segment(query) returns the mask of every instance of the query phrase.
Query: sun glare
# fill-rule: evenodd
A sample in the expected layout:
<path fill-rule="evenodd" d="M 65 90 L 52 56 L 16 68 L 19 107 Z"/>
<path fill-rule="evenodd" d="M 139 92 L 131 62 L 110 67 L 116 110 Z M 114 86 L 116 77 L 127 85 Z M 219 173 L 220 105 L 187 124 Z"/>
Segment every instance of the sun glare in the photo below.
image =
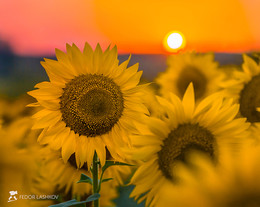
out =
<path fill-rule="evenodd" d="M 172 52 L 176 52 L 183 48 L 185 45 L 185 40 L 183 34 L 179 33 L 181 32 L 173 31 L 175 32 L 171 32 L 166 35 L 164 39 L 164 46 L 167 51 Z"/>

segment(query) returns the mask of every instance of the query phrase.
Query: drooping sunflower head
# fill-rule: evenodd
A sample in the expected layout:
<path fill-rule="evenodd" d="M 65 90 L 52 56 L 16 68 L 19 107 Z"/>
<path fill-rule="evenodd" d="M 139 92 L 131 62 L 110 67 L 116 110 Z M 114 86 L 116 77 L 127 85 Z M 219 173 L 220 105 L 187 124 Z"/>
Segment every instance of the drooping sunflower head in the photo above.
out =
<path fill-rule="evenodd" d="M 198 150 L 208 154 L 214 161 L 217 157 L 217 145 L 216 140 L 213 134 L 207 129 L 201 126 L 197 123 L 195 124 L 187 123 L 185 124 L 180 124 L 177 128 L 173 130 L 169 133 L 167 138 L 163 140 L 163 144 L 160 151 L 158 153 L 158 164 L 159 168 L 167 179 L 176 180 L 173 174 L 173 169 L 178 161 L 186 162 L 187 156 L 190 153 L 194 150 Z"/>
<path fill-rule="evenodd" d="M 221 93 L 215 93 L 203 100 L 195 107 L 194 89 L 191 83 L 186 91 L 182 101 L 176 95 L 171 94 L 169 100 L 159 97 L 157 99 L 166 111 L 168 119 L 160 119 L 153 117 L 147 118 L 147 124 L 150 131 L 147 130 L 140 135 L 133 136 L 133 145 L 137 148 L 133 153 L 133 158 L 143 160 L 130 182 L 137 186 L 130 195 L 141 200 L 146 199 L 147 205 L 151 204 L 151 206 L 155 205 L 160 196 L 157 194 L 163 184 L 168 182 L 177 184 L 180 178 L 175 173 L 175 169 L 180 162 L 189 164 L 187 157 L 192 151 L 198 151 L 205 154 L 216 164 L 221 163 L 223 158 L 222 152 L 228 149 L 234 153 L 238 150 L 244 137 L 248 135 L 246 130 L 248 125 L 243 118 L 234 119 L 237 113 L 239 108 L 238 104 L 233 104 L 232 100 L 225 99 Z M 153 169 L 153 173 L 150 173 L 149 169 Z M 147 193 L 143 196 L 141 195 Z"/>
<path fill-rule="evenodd" d="M 196 166 L 196 170 L 192 170 L 183 165 L 183 166 L 179 168 L 179 172 L 182 176 L 182 186 L 168 185 L 163 191 L 163 196 L 161 206 L 166 206 L 195 207 L 203 206 L 210 207 L 217 207 L 221 206 L 226 207 L 231 207 L 235 206 L 240 207 L 255 207 L 260 205 L 259 170 L 259 161 L 260 155 L 259 146 L 247 146 L 235 156 L 234 156 L 228 152 L 225 153 L 225 157 L 221 165 L 215 166 L 207 159 L 201 156 L 197 156 L 195 160 L 194 158 L 192 163 Z M 190 199 L 185 199 L 188 193 Z"/>
<path fill-rule="evenodd" d="M 248 56 L 244 54 L 243 56 L 244 62 L 242 66 L 243 71 L 235 71 L 232 76 L 230 80 L 225 81 L 221 84 L 227 96 L 233 97 L 236 102 L 240 104 L 240 116 L 247 118 L 247 121 L 253 124 L 260 122 L 260 112 L 256 110 L 260 105 L 260 96 L 259 92 L 260 88 L 260 67 L 259 63 L 256 63 L 253 59 Z"/>
<path fill-rule="evenodd" d="M 221 71 L 217 69 L 218 65 L 214 60 L 213 54 L 204 54 L 186 53 L 176 55 L 172 56 L 169 56 L 167 60 L 168 67 L 166 71 L 160 74 L 156 79 L 156 81 L 161 87 L 160 91 L 163 96 L 168 97 L 169 95 L 169 91 L 174 93 L 180 97 L 183 96 L 190 82 L 193 82 L 195 92 L 195 96 L 196 100 L 201 99 L 218 90 L 217 82 L 221 79 L 223 75 Z"/>
<path fill-rule="evenodd" d="M 138 63 L 128 68 L 127 68 L 130 58 L 121 64 L 118 64 L 117 53 L 116 47 L 110 50 L 109 48 L 103 53 L 98 43 L 94 52 L 86 42 L 83 53 L 73 44 L 72 46 L 67 45 L 67 54 L 57 49 L 56 51 L 57 61 L 47 59 L 41 63 L 45 69 L 49 77 L 50 81 L 43 82 L 36 85 L 37 90 L 29 92 L 30 95 L 36 98 L 38 102 L 30 106 L 40 106 L 44 108 L 33 116 L 37 119 L 34 128 L 45 128 L 39 139 L 40 144 L 49 144 L 52 148 L 57 149 L 62 148 L 62 155 L 65 162 L 67 161 L 72 153 L 75 153 L 76 160 L 78 167 L 83 166 L 84 162 L 91 164 L 91 158 L 96 150 L 103 166 L 105 161 L 106 153 L 105 146 L 109 150 L 112 156 L 119 156 L 116 150 L 116 146 L 123 146 L 129 144 L 128 133 L 130 133 L 135 121 L 138 121 L 138 116 L 148 111 L 140 101 L 142 90 L 142 86 L 137 86 L 139 82 L 142 72 L 138 71 Z"/>

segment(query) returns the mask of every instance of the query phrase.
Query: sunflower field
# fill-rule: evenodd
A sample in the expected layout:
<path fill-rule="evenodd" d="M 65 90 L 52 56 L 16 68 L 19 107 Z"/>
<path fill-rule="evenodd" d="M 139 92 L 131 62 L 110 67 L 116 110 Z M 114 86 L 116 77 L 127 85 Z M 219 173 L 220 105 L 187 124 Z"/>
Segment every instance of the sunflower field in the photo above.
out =
<path fill-rule="evenodd" d="M 181 52 L 169 55 L 160 60 L 163 69 L 155 70 L 153 78 L 149 74 L 153 71 L 145 68 L 144 72 L 138 67 L 144 63 L 133 62 L 133 57 L 118 55 L 117 46 L 109 47 L 103 50 L 98 43 L 94 49 L 87 42 L 81 50 L 74 44 L 66 46 L 66 52 L 56 49 L 56 57 L 40 59 L 41 73 L 14 74 L 4 68 L 19 67 L 23 64 L 3 65 L 1 72 L 0 125 L 0 204 L 4 207 L 14 206 L 25 207 L 66 207 L 71 206 L 84 207 L 89 206 L 100 207 L 176 207 L 253 207 L 260 206 L 260 144 L 260 57 L 258 53 L 243 54 L 237 64 L 224 64 L 217 61 L 213 53 Z M 152 57 L 148 62 L 153 63 Z M 38 64 L 38 59 L 33 61 Z"/>

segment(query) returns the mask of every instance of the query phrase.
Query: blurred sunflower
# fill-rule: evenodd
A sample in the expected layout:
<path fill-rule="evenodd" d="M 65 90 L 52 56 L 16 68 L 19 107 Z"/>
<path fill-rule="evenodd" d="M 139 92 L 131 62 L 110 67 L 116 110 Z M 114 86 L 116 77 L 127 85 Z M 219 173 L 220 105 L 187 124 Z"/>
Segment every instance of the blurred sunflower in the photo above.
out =
<path fill-rule="evenodd" d="M 6 126 L 0 129 L 0 206 L 12 206 L 16 205 L 23 207 L 23 206 L 28 207 L 28 200 L 19 199 L 13 204 L 7 202 L 10 196 L 9 191 L 13 190 L 18 191 L 18 195 L 29 195 L 32 182 L 31 178 L 36 174 L 37 170 L 37 166 L 35 162 L 36 152 L 35 154 L 37 146 L 32 143 L 36 143 L 36 139 L 39 134 L 39 131 L 32 131 L 31 128 L 33 123 L 31 117 L 26 117 L 13 121 Z"/>
<path fill-rule="evenodd" d="M 178 96 L 183 97 L 184 93 L 190 82 L 193 82 L 194 86 L 196 100 L 199 100 L 218 90 L 219 89 L 218 84 L 222 77 L 223 76 L 222 71 L 218 70 L 218 63 L 214 61 L 214 55 L 210 53 L 206 54 L 186 53 L 174 55 L 168 57 L 167 62 L 168 67 L 167 67 L 166 71 L 161 73 L 155 80 L 160 86 L 160 92 L 164 97 L 168 97 L 170 92 L 172 92 Z"/>
<path fill-rule="evenodd" d="M 98 43 L 94 52 L 86 42 L 83 53 L 74 44 L 71 46 L 67 45 L 67 55 L 56 48 L 57 61 L 48 59 L 41 63 L 49 76 L 50 82 L 43 82 L 36 85 L 37 90 L 27 92 L 32 96 L 36 98 L 38 102 L 30 106 L 40 106 L 44 108 L 33 116 L 37 119 L 34 128 L 44 128 L 44 129 L 38 140 L 42 144 L 49 144 L 52 148 L 57 150 L 62 148 L 62 158 L 66 163 L 74 152 L 76 161 L 78 167 L 82 167 L 86 161 L 89 169 L 92 161 L 95 150 L 103 167 L 106 159 L 106 147 L 113 158 L 118 155 L 117 150 L 118 146 L 122 146 L 129 143 L 129 139 L 127 135 L 133 127 L 133 123 L 140 120 L 140 114 L 147 113 L 147 109 L 140 103 L 141 93 L 143 86 L 137 86 L 143 71 L 137 72 L 138 68 L 138 63 L 128 68 L 127 68 L 130 58 L 118 66 L 117 51 L 116 47 L 110 50 L 109 48 L 103 53 Z"/>
<path fill-rule="evenodd" d="M 59 192 L 56 190 L 56 186 L 52 183 L 47 180 L 49 179 L 44 178 L 39 171 L 36 175 L 31 178 L 33 183 L 30 188 L 30 194 L 35 195 L 53 195 L 58 196 L 58 199 L 48 200 L 35 200 L 33 199 L 29 201 L 29 206 L 32 207 L 44 207 L 56 204 L 65 201 L 72 199 L 63 193 L 65 192 Z M 40 167 L 38 165 L 38 171 Z"/>
<path fill-rule="evenodd" d="M 30 108 L 29 108 L 25 106 L 33 101 L 33 98 L 27 94 L 24 94 L 16 98 L 14 98 L 0 97 L 0 119 L 2 119 L 2 123 L 3 127 L 7 126 L 10 124 L 11 124 L 18 119 L 28 116 L 29 116 L 36 112 Z"/>
<path fill-rule="evenodd" d="M 17 150 L 26 151 L 29 153 L 33 153 L 39 149 L 40 148 L 37 142 L 37 139 L 42 130 L 33 130 L 31 129 L 34 123 L 34 121 L 29 115 L 29 117 L 27 116 L 23 117 L 17 118 L 10 123 L 9 122 L 8 126 L 3 127 L 7 134 L 7 142 L 9 142 L 17 148 Z"/>
<path fill-rule="evenodd" d="M 225 100 L 221 93 L 216 93 L 206 98 L 195 108 L 195 102 L 193 86 L 191 82 L 184 95 L 182 101 L 174 94 L 170 93 L 170 102 L 157 96 L 158 102 L 165 108 L 168 118 L 163 120 L 152 117 L 147 118 L 147 125 L 151 131 L 146 130 L 142 134 L 138 135 L 132 136 L 132 143 L 137 148 L 133 152 L 133 158 L 139 160 L 143 160 L 143 162 L 139 167 L 131 179 L 131 183 L 137 186 L 132 190 L 131 197 L 139 198 L 139 202 L 146 199 L 146 206 L 155 206 L 160 196 L 159 192 L 161 187 L 168 182 L 178 183 L 178 178 L 172 169 L 175 168 L 178 162 L 186 162 L 186 154 L 193 150 L 198 150 L 207 154 L 215 163 L 221 163 L 223 158 L 221 153 L 227 149 L 235 153 L 240 146 L 242 140 L 248 136 L 247 131 L 248 125 L 243 118 L 234 119 L 239 109 L 238 104 L 233 104 L 231 100 Z M 152 174 L 150 169 L 154 169 Z"/>
<path fill-rule="evenodd" d="M 219 66 L 219 70 L 223 71 L 223 75 L 224 74 L 226 75 L 222 77 L 224 78 L 220 81 L 220 84 L 223 80 L 227 80 L 231 78 L 232 78 L 234 72 L 237 71 L 242 71 L 242 69 L 241 65 L 234 65 L 231 64 L 227 65 L 223 65 Z"/>
<path fill-rule="evenodd" d="M 260 206 L 260 182 L 259 178 L 260 168 L 259 164 L 260 160 L 260 151 L 259 146 L 255 148 L 251 146 L 240 151 L 239 155 L 235 157 L 227 153 L 226 158 L 222 164 L 223 165 L 216 166 L 212 165 L 209 160 L 204 157 L 195 155 L 196 157 L 192 161 L 196 167 L 193 171 L 184 166 L 180 167 L 178 173 L 182 175 L 182 186 L 175 186 L 171 185 L 165 186 L 162 199 L 160 205 L 165 206 L 192 207 L 201 207 L 199 206 L 208 207 L 255 207 Z M 188 194 L 189 199 L 186 198 Z"/>
<path fill-rule="evenodd" d="M 243 71 L 234 71 L 232 78 L 226 81 L 223 81 L 221 84 L 222 87 L 227 96 L 233 98 L 235 102 L 240 104 L 239 115 L 248 119 L 246 120 L 251 123 L 251 127 L 252 131 L 257 131 L 252 128 L 259 128 L 260 120 L 260 113 L 257 109 L 260 105 L 260 93 L 259 95 L 260 87 L 260 65 L 256 63 L 253 59 L 248 56 L 244 54 L 243 56 L 244 62 L 242 66 Z M 256 134 L 255 132 L 254 135 L 259 137 L 259 130 Z"/>
<path fill-rule="evenodd" d="M 63 162 L 60 151 L 55 151 L 47 147 L 43 147 L 40 152 L 42 158 L 41 165 L 39 169 L 39 175 L 35 180 L 37 181 L 32 189 L 33 193 L 40 194 L 47 191 L 51 186 L 52 192 L 51 194 L 60 195 L 60 203 L 75 198 L 79 200 L 84 200 L 92 194 L 92 185 L 85 183 L 77 183 L 80 179 L 82 172 L 90 177 L 91 177 L 91 174 L 86 163 L 80 168 L 77 167 L 75 156 L 75 153 L 72 154 L 66 163 Z M 101 206 L 109 206 L 113 205 L 111 201 L 117 197 L 117 191 L 115 186 L 113 182 L 102 183 L 101 194 Z M 107 178 L 106 174 L 104 174 L 104 178 Z M 113 175 L 115 180 L 118 178 Z M 48 185 L 44 184 L 47 183 Z M 112 169 L 112 168 L 107 171 Z"/>
<path fill-rule="evenodd" d="M 143 101 L 144 104 L 147 108 L 149 112 L 147 115 L 155 117 L 161 117 L 165 115 L 164 110 L 160 105 L 156 98 L 157 92 L 156 86 L 155 84 L 151 84 L 144 88 Z"/>

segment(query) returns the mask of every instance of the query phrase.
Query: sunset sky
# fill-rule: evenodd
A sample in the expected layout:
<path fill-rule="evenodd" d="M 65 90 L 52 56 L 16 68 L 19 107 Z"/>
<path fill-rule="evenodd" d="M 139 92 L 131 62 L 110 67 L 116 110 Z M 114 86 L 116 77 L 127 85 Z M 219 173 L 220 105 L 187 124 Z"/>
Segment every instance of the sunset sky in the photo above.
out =
<path fill-rule="evenodd" d="M 20 55 L 52 55 L 55 47 L 65 50 L 65 43 L 76 43 L 81 49 L 86 41 L 90 43 L 93 47 L 99 42 L 103 48 L 116 44 L 120 53 L 155 54 L 163 54 L 168 53 L 163 46 L 163 40 L 166 34 L 174 30 L 182 32 L 186 40 L 186 46 L 183 50 L 194 50 L 200 52 L 212 51 L 215 52 L 233 52 L 237 53 L 251 51 L 260 50 L 260 29 L 259 25 L 260 19 L 260 1 L 256 0 L 221 0 L 215 1 L 197 0 L 196 4 L 191 0 L 182 1 L 178 0 L 142 0 L 123 1 L 117 0 L 98 0 L 94 1 L 90 0 L 47 0 L 43 1 L 35 0 L 0 0 L 0 41 L 7 41 L 15 52 Z"/>

